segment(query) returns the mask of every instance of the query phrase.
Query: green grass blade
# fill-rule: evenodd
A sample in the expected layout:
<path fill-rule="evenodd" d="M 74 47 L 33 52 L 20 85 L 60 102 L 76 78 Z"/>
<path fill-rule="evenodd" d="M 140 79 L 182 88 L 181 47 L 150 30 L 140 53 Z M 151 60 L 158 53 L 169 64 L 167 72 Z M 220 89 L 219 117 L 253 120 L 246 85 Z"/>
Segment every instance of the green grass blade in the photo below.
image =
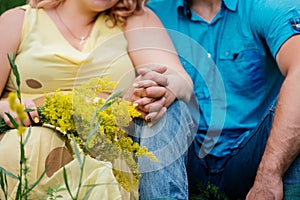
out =
<path fill-rule="evenodd" d="M 4 173 L 2 169 L 0 169 L 0 182 L 1 188 L 4 194 L 6 200 L 8 197 L 8 190 L 7 192 L 8 188 L 7 181 L 7 177 L 5 173 Z"/>
<path fill-rule="evenodd" d="M 89 134 L 86 140 L 86 145 L 87 147 L 88 143 L 94 134 L 96 133 L 100 126 L 102 118 L 102 116 L 100 116 L 95 127 L 94 128 L 90 130 Z"/>
<path fill-rule="evenodd" d="M 67 168 L 63 167 L 63 175 L 65 184 L 68 192 L 72 199 L 74 199 L 74 198 L 71 192 L 68 182 L 67 174 L 66 169 Z"/>
<path fill-rule="evenodd" d="M 10 65 L 11 68 L 16 79 L 16 82 L 19 89 L 20 86 L 20 76 L 16 65 L 14 59 L 15 59 L 13 54 L 8 54 L 8 58 Z"/>
<path fill-rule="evenodd" d="M 94 189 L 95 186 L 94 186 L 90 188 L 86 193 L 83 198 L 83 200 L 88 200 L 91 194 L 93 189 Z"/>
<path fill-rule="evenodd" d="M 29 108 L 26 108 L 25 107 L 24 112 L 32 112 L 37 110 L 35 109 Z"/>
<path fill-rule="evenodd" d="M 73 139 L 74 149 L 76 157 L 81 169 L 82 169 L 83 165 L 83 164 L 80 154 L 77 144 L 73 136 L 72 141 Z"/>
<path fill-rule="evenodd" d="M 118 90 L 114 92 L 110 95 L 109 95 L 105 101 L 104 105 L 99 109 L 102 111 L 106 109 L 114 103 L 117 99 L 118 96 L 119 98 L 124 91 L 124 89 L 119 89 L 121 90 Z"/>
<path fill-rule="evenodd" d="M 31 125 L 28 129 L 28 132 L 24 141 L 23 144 L 24 145 L 27 143 L 29 138 L 31 134 L 31 127 L 32 129 Z"/>
<path fill-rule="evenodd" d="M 97 113 L 100 103 L 98 101 L 96 108 L 95 107 L 95 112 L 93 114 L 92 120 L 91 121 L 90 126 L 91 128 L 94 124 L 97 116 L 98 111 Z"/>
<path fill-rule="evenodd" d="M 11 128 L 5 123 L 5 122 L 3 118 L 0 118 L 0 134 L 4 133 L 9 130 L 13 128 Z"/>
<path fill-rule="evenodd" d="M 115 91 L 106 98 L 105 103 L 111 100 L 117 98 L 115 97 L 120 97 L 124 91 L 124 89 L 120 89 L 116 91 Z"/>
<path fill-rule="evenodd" d="M 3 173 L 12 178 L 18 180 L 19 178 L 19 177 L 8 171 L 1 167 L 0 168 L 0 169 Z"/>
<path fill-rule="evenodd" d="M 16 87 L 13 81 L 11 81 L 15 91 L 16 91 L 19 101 L 21 102 L 20 84 L 21 84 L 20 80 L 20 76 L 16 65 L 14 60 L 14 56 L 15 55 L 11 54 L 6 55 L 8 56 L 8 61 L 9 59 L 10 66 L 12 70 L 16 80 L 17 85 Z"/>
<path fill-rule="evenodd" d="M 5 112 L 6 116 L 8 117 L 10 121 L 13 125 L 15 129 L 18 129 L 19 125 L 17 123 L 9 113 Z"/>

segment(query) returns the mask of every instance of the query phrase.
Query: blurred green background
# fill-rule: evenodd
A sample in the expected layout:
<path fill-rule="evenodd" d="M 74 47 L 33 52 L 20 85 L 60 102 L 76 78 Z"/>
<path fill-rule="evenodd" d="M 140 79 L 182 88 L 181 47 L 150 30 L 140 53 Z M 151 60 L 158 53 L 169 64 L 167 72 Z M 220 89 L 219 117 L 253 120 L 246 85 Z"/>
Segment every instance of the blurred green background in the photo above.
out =
<path fill-rule="evenodd" d="M 11 8 L 21 5 L 25 4 L 28 1 L 26 0 L 0 0 L 0 15 L 5 11 Z"/>

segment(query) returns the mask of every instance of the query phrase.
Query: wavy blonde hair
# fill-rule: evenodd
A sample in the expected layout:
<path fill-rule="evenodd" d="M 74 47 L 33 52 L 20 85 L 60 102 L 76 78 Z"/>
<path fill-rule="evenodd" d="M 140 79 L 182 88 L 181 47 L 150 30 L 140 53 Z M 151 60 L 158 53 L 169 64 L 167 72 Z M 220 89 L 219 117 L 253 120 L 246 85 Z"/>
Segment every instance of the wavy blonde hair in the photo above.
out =
<path fill-rule="evenodd" d="M 148 0 L 119 0 L 113 7 L 105 11 L 104 12 L 111 17 L 114 26 L 118 24 L 120 25 L 124 25 L 126 23 L 126 19 L 130 16 L 134 14 L 143 12 L 144 8 L 145 5 Z M 64 3 L 67 0 L 29 0 L 29 3 L 32 7 L 37 8 L 55 8 Z"/>

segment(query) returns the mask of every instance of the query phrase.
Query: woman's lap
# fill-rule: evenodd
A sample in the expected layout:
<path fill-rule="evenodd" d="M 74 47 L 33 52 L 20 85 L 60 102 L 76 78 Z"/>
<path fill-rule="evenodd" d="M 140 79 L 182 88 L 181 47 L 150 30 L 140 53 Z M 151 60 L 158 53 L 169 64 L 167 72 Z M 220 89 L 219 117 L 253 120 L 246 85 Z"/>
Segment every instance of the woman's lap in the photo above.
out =
<path fill-rule="evenodd" d="M 44 196 L 47 189 L 53 187 L 58 183 L 65 188 L 63 176 L 63 165 L 68 173 L 69 183 L 72 191 L 76 191 L 78 184 L 78 179 L 80 172 L 78 161 L 73 159 L 71 147 L 66 141 L 62 134 L 50 128 L 42 127 L 32 127 L 30 136 L 25 145 L 25 150 L 26 164 L 30 170 L 27 176 L 27 178 L 30 184 L 34 183 L 41 175 L 47 166 L 46 173 L 40 183 L 31 193 L 31 198 Z M 82 184 L 99 184 L 92 193 L 90 198 L 99 197 L 99 195 L 110 196 L 120 198 L 119 187 L 112 172 L 110 163 L 98 161 L 87 156 Z M 18 135 L 16 130 L 12 130 L 5 133 L 0 142 L 0 166 L 6 170 L 16 175 L 19 174 L 20 146 L 20 138 Z M 11 178 L 8 178 L 8 188 L 9 194 L 13 197 L 17 187 L 17 181 Z M 68 192 L 64 191 L 60 194 L 67 198 Z M 87 188 L 83 188 L 81 194 L 87 193 Z M 26 139 L 27 133 L 25 132 L 23 136 L 23 141 Z M 1 191 L 0 196 L 2 200 L 3 193 Z"/>

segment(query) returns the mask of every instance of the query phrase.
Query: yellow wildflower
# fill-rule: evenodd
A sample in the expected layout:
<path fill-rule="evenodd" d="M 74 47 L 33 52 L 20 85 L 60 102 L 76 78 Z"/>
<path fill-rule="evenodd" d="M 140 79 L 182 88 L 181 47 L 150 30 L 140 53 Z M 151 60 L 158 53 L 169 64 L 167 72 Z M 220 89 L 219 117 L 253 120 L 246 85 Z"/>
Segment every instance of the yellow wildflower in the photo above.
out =
<path fill-rule="evenodd" d="M 59 127 L 61 131 L 78 136 L 77 142 L 80 141 L 80 146 L 87 148 L 90 154 L 97 159 L 114 163 L 116 159 L 121 158 L 125 160 L 133 174 L 131 177 L 120 171 L 114 170 L 114 173 L 118 181 L 126 190 L 130 191 L 131 187 L 129 183 L 137 184 L 140 175 L 138 172 L 138 164 L 135 159 L 134 155 L 141 156 L 146 156 L 155 161 L 155 156 L 144 147 L 140 147 L 138 143 L 135 143 L 127 132 L 125 128 L 128 127 L 133 118 L 138 117 L 140 114 L 130 102 L 126 101 L 119 97 L 116 97 L 108 102 L 104 99 L 99 97 L 102 92 L 112 92 L 117 84 L 106 78 L 94 78 L 84 83 L 73 91 L 69 93 L 64 93 L 58 91 L 51 95 L 46 96 L 45 101 L 42 107 L 41 120 L 54 126 Z"/>
<path fill-rule="evenodd" d="M 27 128 L 21 125 L 19 125 L 18 128 L 18 136 L 19 134 L 20 138 L 25 131 L 26 129 Z"/>
<path fill-rule="evenodd" d="M 27 115 L 24 111 L 24 105 L 20 104 L 17 104 L 15 107 L 15 111 L 20 121 L 23 122 L 27 117 Z"/>
<path fill-rule="evenodd" d="M 16 110 L 16 106 L 17 102 L 16 104 L 17 96 L 18 95 L 14 92 L 10 92 L 9 95 L 8 99 L 9 105 L 11 110 L 14 111 Z"/>

